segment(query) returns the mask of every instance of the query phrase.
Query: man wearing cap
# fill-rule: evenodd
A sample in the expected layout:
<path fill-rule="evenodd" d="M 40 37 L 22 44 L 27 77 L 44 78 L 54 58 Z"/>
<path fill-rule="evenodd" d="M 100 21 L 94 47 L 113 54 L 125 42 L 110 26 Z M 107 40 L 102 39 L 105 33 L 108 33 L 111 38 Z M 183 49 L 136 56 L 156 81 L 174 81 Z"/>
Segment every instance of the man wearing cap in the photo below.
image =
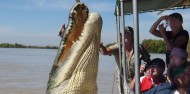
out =
<path fill-rule="evenodd" d="M 167 70 L 167 81 L 171 83 L 173 83 L 173 79 L 175 75 L 181 74 L 181 73 L 185 68 L 187 64 L 187 57 L 188 55 L 186 51 L 180 48 L 173 48 L 173 49 L 170 56 L 170 63 Z"/>
<path fill-rule="evenodd" d="M 135 63 L 133 45 L 134 47 L 134 40 L 133 33 L 134 31 L 132 27 L 128 26 L 126 27 L 125 28 L 125 34 L 124 32 L 125 39 L 126 59 L 126 66 L 128 70 L 127 70 L 123 73 L 127 73 L 126 74 L 127 83 L 130 83 L 133 78 L 135 74 Z M 118 74 L 117 75 L 117 80 L 118 80 L 120 76 L 119 74 L 120 68 L 119 57 L 119 53 L 122 53 L 120 52 L 119 51 L 119 43 L 117 43 L 106 48 L 102 43 L 102 41 L 99 46 L 100 46 L 100 52 L 104 55 L 113 55 L 115 58 L 117 66 L 116 67 L 117 69 L 116 70 Z M 146 62 L 143 58 L 144 54 L 143 56 L 142 54 L 142 53 L 141 49 L 140 50 L 140 52 L 139 50 L 141 57 L 140 58 Z M 148 58 L 150 58 L 149 55 L 148 53 L 148 55 L 146 54 L 147 59 Z M 118 86 L 119 86 L 119 82 L 118 84 L 119 81 L 117 81 Z M 139 46 L 140 49 L 141 47 L 142 49 L 142 46 Z"/>
<path fill-rule="evenodd" d="M 185 30 L 184 30 L 182 25 L 183 21 L 183 18 L 181 14 L 177 13 L 171 13 L 173 14 L 163 16 L 158 19 L 152 26 L 153 27 L 151 27 L 149 32 L 157 37 L 163 38 L 163 39 L 165 43 L 167 48 L 166 55 L 166 61 L 167 65 L 169 64 L 170 60 L 169 61 L 170 52 L 171 52 L 173 48 L 177 47 L 181 48 L 185 50 L 187 49 L 187 45 L 189 40 L 189 33 Z M 172 31 L 166 31 L 167 26 L 170 26 L 171 30 Z M 165 27 L 163 21 L 166 21 L 167 25 Z M 157 29 L 158 26 L 158 31 Z"/>
<path fill-rule="evenodd" d="M 125 32 L 124 34 L 126 42 L 125 40 L 126 57 L 126 60 L 127 62 L 125 63 L 129 63 L 127 64 L 126 65 L 130 64 L 128 65 L 130 65 L 130 71 L 125 71 L 130 73 L 127 73 L 127 82 L 130 82 L 134 75 L 134 64 L 133 64 L 134 62 L 130 59 L 134 56 L 133 53 L 134 53 L 133 46 L 133 28 L 128 26 L 125 28 Z M 120 68 L 119 53 L 122 53 L 120 52 L 119 51 L 119 45 L 122 45 L 119 43 L 115 43 L 115 44 L 110 46 L 106 48 L 102 43 L 101 41 L 99 46 L 100 48 L 100 52 L 104 55 L 113 55 L 115 58 L 117 67 L 116 65 L 117 80 L 116 82 L 118 86 L 119 87 L 120 87 L 119 78 L 120 80 L 120 73 L 119 75 Z M 122 37 L 121 37 L 122 35 L 120 34 L 120 42 L 122 41 Z M 132 61 L 130 62 L 128 62 L 128 61 Z M 120 90 L 119 88 L 117 89 Z M 131 69 L 132 67 L 133 69 Z"/>
<path fill-rule="evenodd" d="M 126 63 L 127 61 L 126 67 L 129 67 L 126 69 L 130 69 L 127 71 L 126 70 L 127 74 L 127 82 L 130 82 L 134 76 L 134 65 L 135 67 L 134 58 L 134 52 L 133 47 L 134 49 L 133 44 L 134 44 L 133 33 L 134 31 L 132 27 L 128 26 L 125 29 L 125 34 L 124 32 L 125 37 L 125 41 L 126 57 Z M 113 55 L 115 58 L 117 66 L 117 68 L 120 68 L 119 57 L 119 43 L 117 43 L 106 48 L 106 46 L 105 48 L 101 42 L 100 45 L 100 50 L 103 55 Z"/>
<path fill-rule="evenodd" d="M 163 74 L 165 70 L 165 63 L 162 59 L 158 58 L 154 58 L 156 59 L 152 59 L 150 63 L 146 66 L 145 71 L 149 73 L 148 75 L 140 77 L 140 89 L 141 93 L 145 92 L 150 89 L 154 87 L 155 86 L 159 85 L 161 83 L 165 82 L 166 80 L 165 76 Z M 130 87 L 133 91 L 135 86 L 135 79 L 133 79 L 130 84 Z"/>

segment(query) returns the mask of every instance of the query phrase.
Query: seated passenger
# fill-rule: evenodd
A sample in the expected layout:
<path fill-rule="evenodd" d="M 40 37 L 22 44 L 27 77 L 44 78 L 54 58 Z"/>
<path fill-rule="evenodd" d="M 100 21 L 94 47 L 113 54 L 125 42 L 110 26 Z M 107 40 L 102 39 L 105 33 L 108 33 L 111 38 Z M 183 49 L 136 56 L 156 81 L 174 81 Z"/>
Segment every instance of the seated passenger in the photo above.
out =
<path fill-rule="evenodd" d="M 169 83 L 173 83 L 174 74 L 175 75 L 180 74 L 184 69 L 187 63 L 187 57 L 188 55 L 186 51 L 180 48 L 173 48 L 173 49 L 170 56 L 170 63 L 167 70 L 167 80 Z"/>
<path fill-rule="evenodd" d="M 181 74 L 178 74 L 174 76 L 174 80 L 172 81 L 175 81 L 171 84 L 168 82 L 163 83 L 151 89 L 146 92 L 143 93 L 146 94 L 190 94 L 190 79 L 189 81 L 190 75 L 190 63 L 183 71 Z"/>
<path fill-rule="evenodd" d="M 186 67 L 184 71 L 183 71 L 181 75 L 178 76 L 178 75 L 174 78 L 174 82 L 177 86 L 177 88 L 178 89 L 174 90 L 174 94 L 190 94 L 190 66 Z"/>
<path fill-rule="evenodd" d="M 162 59 L 158 58 L 156 58 L 152 60 L 151 61 L 147 66 L 145 70 L 146 70 L 147 73 L 148 71 L 148 75 L 140 77 L 140 91 L 143 92 L 144 92 L 154 87 L 155 86 L 160 85 L 158 84 L 162 83 L 166 81 L 166 79 L 163 74 L 165 70 L 165 63 Z M 133 79 L 130 84 L 130 87 L 133 91 L 135 86 L 135 79 Z"/>

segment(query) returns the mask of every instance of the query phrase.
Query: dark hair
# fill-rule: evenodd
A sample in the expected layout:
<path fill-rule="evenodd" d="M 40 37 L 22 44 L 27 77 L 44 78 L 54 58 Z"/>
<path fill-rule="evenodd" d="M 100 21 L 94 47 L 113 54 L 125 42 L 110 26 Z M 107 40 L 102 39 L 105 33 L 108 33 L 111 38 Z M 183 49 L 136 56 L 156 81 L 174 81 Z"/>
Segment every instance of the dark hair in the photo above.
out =
<path fill-rule="evenodd" d="M 163 59 L 157 58 L 152 59 L 147 65 L 146 64 L 145 71 L 151 66 L 149 65 L 156 65 L 160 66 L 160 67 L 165 69 L 165 61 L 164 63 Z"/>
<path fill-rule="evenodd" d="M 125 32 L 131 32 L 132 39 L 132 43 L 134 43 L 134 31 L 132 27 L 128 26 L 125 27 Z"/>
<path fill-rule="evenodd" d="M 126 30 L 131 32 L 132 36 L 133 36 L 134 31 L 132 27 L 128 26 L 126 26 L 125 29 Z"/>
<path fill-rule="evenodd" d="M 183 22 L 183 18 L 181 14 L 177 13 L 173 13 L 169 15 L 169 17 L 174 18 L 176 18 L 180 20 L 180 22 L 184 23 Z"/>

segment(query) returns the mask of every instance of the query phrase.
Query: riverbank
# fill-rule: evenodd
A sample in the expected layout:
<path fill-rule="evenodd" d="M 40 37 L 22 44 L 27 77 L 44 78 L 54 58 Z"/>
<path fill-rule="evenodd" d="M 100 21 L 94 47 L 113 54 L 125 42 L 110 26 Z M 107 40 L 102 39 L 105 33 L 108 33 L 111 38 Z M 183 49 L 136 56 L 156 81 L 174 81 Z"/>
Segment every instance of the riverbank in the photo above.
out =
<path fill-rule="evenodd" d="M 56 46 L 49 46 L 51 45 L 43 46 L 36 46 L 26 45 L 15 43 L 14 44 L 8 43 L 0 43 L 0 48 L 31 48 L 44 49 L 58 49 L 58 47 Z"/>

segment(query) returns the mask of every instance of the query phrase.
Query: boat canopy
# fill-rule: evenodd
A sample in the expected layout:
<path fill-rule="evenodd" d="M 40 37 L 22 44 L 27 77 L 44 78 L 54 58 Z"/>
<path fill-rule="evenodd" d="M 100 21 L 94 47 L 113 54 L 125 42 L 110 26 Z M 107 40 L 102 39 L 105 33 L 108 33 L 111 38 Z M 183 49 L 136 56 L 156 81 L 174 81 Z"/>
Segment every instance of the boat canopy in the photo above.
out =
<path fill-rule="evenodd" d="M 165 10 L 170 10 L 179 9 L 190 8 L 190 0 L 137 0 L 138 4 L 138 13 L 142 13 L 149 12 L 159 11 L 163 12 Z M 133 14 L 133 3 L 132 1 L 134 0 L 123 0 L 123 9 L 124 15 L 128 15 Z M 118 6 L 119 5 L 120 7 L 120 1 L 122 0 L 116 0 L 116 6 Z M 116 15 L 116 10 L 115 13 Z"/>

